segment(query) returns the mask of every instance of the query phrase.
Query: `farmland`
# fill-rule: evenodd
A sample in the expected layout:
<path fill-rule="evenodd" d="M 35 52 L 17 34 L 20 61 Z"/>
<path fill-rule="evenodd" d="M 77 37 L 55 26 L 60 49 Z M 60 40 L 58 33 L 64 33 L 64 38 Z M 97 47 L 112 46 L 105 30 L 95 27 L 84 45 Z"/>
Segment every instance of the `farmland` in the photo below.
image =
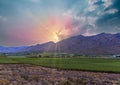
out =
<path fill-rule="evenodd" d="M 69 70 L 74 70 L 89 71 L 93 71 L 97 72 L 95 71 L 106 72 L 113 72 L 120 73 L 120 59 L 110 58 L 91 58 L 85 57 L 67 58 L 22 58 L 24 57 L 20 58 L 14 57 L 8 58 L 10 57 L 4 58 L 6 57 L 1 57 L 0 59 L 0 63 L 3 64 L 28 64 L 37 65 L 47 67 L 56 68 L 62 70 L 60 69 Z"/>
<path fill-rule="evenodd" d="M 120 85 L 120 79 L 119 81 L 120 75 L 120 60 L 116 58 L 102 58 L 84 57 L 67 57 L 61 58 L 61 57 L 37 58 L 30 58 L 22 56 L 5 57 L 4 55 L 4 57 L 0 57 L 0 85 L 89 85 Z"/>

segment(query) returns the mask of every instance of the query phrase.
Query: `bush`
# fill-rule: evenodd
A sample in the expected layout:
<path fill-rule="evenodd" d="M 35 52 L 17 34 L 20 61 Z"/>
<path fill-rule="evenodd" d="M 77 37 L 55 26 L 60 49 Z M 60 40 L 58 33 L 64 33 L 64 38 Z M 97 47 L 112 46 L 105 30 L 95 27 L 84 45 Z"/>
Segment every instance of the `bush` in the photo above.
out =
<path fill-rule="evenodd" d="M 1 79 L 0 81 L 0 85 L 9 85 L 10 81 L 6 79 Z"/>

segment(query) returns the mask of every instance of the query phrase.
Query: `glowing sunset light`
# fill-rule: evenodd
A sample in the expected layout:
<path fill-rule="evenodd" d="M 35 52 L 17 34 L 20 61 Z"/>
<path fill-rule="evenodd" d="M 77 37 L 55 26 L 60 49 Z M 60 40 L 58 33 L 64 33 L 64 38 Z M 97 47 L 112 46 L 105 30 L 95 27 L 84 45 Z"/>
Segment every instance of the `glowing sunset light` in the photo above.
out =
<path fill-rule="evenodd" d="M 95 34 L 97 34 L 103 32 L 115 33 L 120 31 L 119 28 L 120 28 L 119 21 L 120 16 L 119 11 L 120 9 L 119 4 L 115 4 L 120 2 L 120 0 L 99 0 L 95 1 L 91 0 L 11 0 L 0 0 L 1 7 L 0 12 L 0 45 L 9 46 L 19 46 L 30 45 L 39 44 L 51 41 L 57 42 L 63 39 L 74 36 L 78 35 L 82 35 L 89 36 Z"/>
<path fill-rule="evenodd" d="M 54 32 L 54 36 L 53 40 L 55 43 L 59 41 L 59 36 L 55 33 Z"/>
<path fill-rule="evenodd" d="M 44 30 L 42 30 L 42 32 L 44 31 L 45 34 L 46 34 L 46 36 L 48 36 L 48 38 L 51 41 L 57 42 L 59 41 L 62 40 L 63 36 L 65 36 L 68 35 L 69 33 L 68 33 L 69 32 L 68 29 L 65 28 L 67 27 L 68 24 L 68 21 L 66 25 L 66 22 L 65 19 L 62 20 L 62 19 L 59 19 L 58 17 L 51 17 L 46 21 L 46 23 L 44 23 L 45 26 L 43 27 L 44 28 Z M 70 25 L 69 25 L 70 26 Z M 41 32 L 41 31 L 40 32 Z"/>

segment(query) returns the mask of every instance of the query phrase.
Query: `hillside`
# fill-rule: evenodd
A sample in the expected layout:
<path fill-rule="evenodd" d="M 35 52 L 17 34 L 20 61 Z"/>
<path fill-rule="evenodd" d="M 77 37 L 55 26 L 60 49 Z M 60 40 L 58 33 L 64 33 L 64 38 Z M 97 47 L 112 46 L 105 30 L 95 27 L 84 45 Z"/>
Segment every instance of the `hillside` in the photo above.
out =
<path fill-rule="evenodd" d="M 61 46 L 58 48 L 62 49 L 60 51 L 64 52 L 73 53 L 88 54 L 119 54 L 120 52 L 120 34 L 112 34 L 102 33 L 94 36 L 85 36 L 87 37 L 83 36 L 79 35 L 79 36 L 72 37 L 68 39 L 63 40 L 57 43 L 57 45 Z"/>
<path fill-rule="evenodd" d="M 97 35 L 91 36 L 84 36 L 80 35 L 68 38 L 60 41 L 56 43 L 52 42 L 53 41 L 41 44 L 33 45 L 35 46 L 17 47 L 10 47 L 12 48 L 8 47 L 7 48 L 3 47 L 0 47 L 0 52 L 60 52 L 71 53 L 88 54 L 119 54 L 120 52 L 120 33 L 114 34 L 104 33 L 102 33 Z"/>

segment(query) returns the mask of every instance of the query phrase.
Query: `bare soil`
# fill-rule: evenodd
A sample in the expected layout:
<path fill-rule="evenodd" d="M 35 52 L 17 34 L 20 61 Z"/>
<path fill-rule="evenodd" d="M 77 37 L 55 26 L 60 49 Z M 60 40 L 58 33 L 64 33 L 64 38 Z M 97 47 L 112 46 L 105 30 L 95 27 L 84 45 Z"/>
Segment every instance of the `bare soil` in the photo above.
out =
<path fill-rule="evenodd" d="M 120 74 L 110 73 L 93 72 L 76 71 L 66 70 L 56 70 L 58 69 L 44 67 L 31 65 L 27 64 L 0 64 L 0 85 L 120 85 Z"/>

